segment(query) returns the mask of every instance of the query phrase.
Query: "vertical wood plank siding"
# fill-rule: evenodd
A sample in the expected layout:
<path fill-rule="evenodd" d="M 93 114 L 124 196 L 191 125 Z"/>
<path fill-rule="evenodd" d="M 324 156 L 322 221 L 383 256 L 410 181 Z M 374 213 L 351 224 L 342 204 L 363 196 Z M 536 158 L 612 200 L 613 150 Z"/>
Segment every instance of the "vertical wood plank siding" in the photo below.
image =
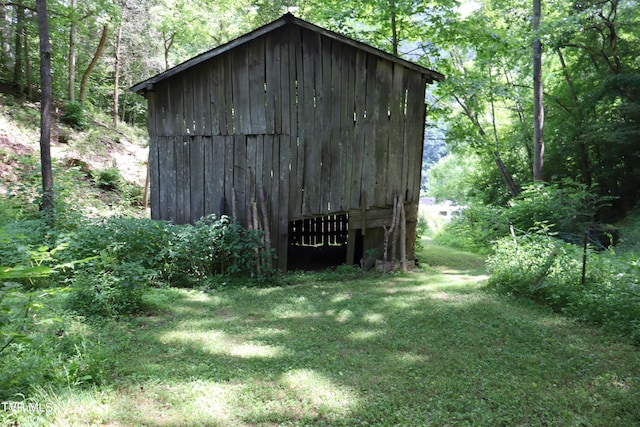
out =
<path fill-rule="evenodd" d="M 151 196 L 152 217 L 182 223 L 191 222 L 208 213 L 232 214 L 234 200 L 238 218 L 245 225 L 252 202 L 259 202 L 261 190 L 266 193 L 273 245 L 285 267 L 289 221 L 359 210 L 363 192 L 367 194 L 367 209 L 390 208 L 397 193 L 408 203 L 416 202 L 419 194 L 425 111 L 424 96 L 427 79 L 424 75 L 318 33 L 296 26 L 284 26 L 157 83 L 148 97 L 149 113 Z"/>

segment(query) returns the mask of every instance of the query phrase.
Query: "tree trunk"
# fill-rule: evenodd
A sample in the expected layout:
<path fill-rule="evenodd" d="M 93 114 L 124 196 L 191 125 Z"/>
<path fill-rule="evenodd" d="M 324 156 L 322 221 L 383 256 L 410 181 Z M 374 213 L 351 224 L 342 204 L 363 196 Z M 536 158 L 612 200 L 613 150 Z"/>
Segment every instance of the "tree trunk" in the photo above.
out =
<path fill-rule="evenodd" d="M 395 0 L 391 0 L 390 3 L 391 18 L 392 40 L 392 51 L 393 55 L 398 56 L 399 40 L 398 40 L 397 17 L 397 13 Z"/>
<path fill-rule="evenodd" d="M 22 92 L 23 86 L 23 48 L 24 44 L 23 41 L 26 37 L 26 29 L 25 22 L 26 18 L 25 13 L 25 7 L 17 5 L 16 8 L 16 27 L 14 44 L 15 54 L 13 84 L 16 85 Z"/>
<path fill-rule="evenodd" d="M 172 33 L 171 35 L 167 36 L 167 34 L 163 32 L 164 52 L 165 66 L 165 70 L 168 70 L 170 68 L 169 61 L 169 52 L 174 42 L 176 33 Z"/>
<path fill-rule="evenodd" d="M 519 189 L 501 158 L 498 148 L 498 142 L 496 138 L 495 145 L 495 149 L 493 152 L 493 156 L 501 176 L 512 197 L 517 197 L 520 193 Z M 464 101 L 457 96 L 453 96 L 461 107 L 462 107 L 465 114 L 477 129 L 481 137 L 487 139 L 488 136 L 482 125 L 479 121 L 477 116 Z"/>
<path fill-rule="evenodd" d="M 42 209 L 50 215 L 50 221 L 53 221 L 52 213 L 54 200 L 52 167 L 51 163 L 50 140 L 51 115 L 52 95 L 51 56 L 51 48 L 49 40 L 49 28 L 47 12 L 46 0 L 36 0 L 38 20 L 40 55 L 41 102 L 41 117 L 40 124 L 41 128 L 40 137 L 41 165 L 43 192 Z"/>
<path fill-rule="evenodd" d="M 33 99 L 32 74 L 31 62 L 30 60 L 28 39 L 25 34 L 24 41 L 24 47 L 23 51 L 25 60 L 24 59 L 25 65 L 25 77 L 24 77 L 26 92 L 28 99 Z"/>
<path fill-rule="evenodd" d="M 82 77 L 80 88 L 80 101 L 83 105 L 86 100 L 86 88 L 90 75 L 102 54 L 104 47 L 106 43 L 108 31 L 108 26 L 104 24 L 100 41 L 93 58 Z"/>
<path fill-rule="evenodd" d="M 120 50 L 122 31 L 122 24 L 118 28 L 115 50 L 114 80 L 113 110 L 113 124 L 114 128 L 118 126 L 119 112 L 119 90 L 120 56 Z"/>
<path fill-rule="evenodd" d="M 534 92 L 534 116 L 533 167 L 533 181 L 544 181 L 544 140 L 543 136 L 544 120 L 543 95 L 542 70 L 542 46 L 539 33 L 539 29 L 541 20 L 541 0 L 533 0 L 533 30 L 534 34 L 533 49 L 533 70 Z"/>
<path fill-rule="evenodd" d="M 68 96 L 70 102 L 75 102 L 75 90 L 76 68 L 76 47 L 75 49 L 76 39 L 77 25 L 74 17 L 72 16 L 70 25 L 69 44 L 69 67 L 68 71 L 69 75 Z M 70 6 L 73 14 L 75 13 L 76 4 L 76 0 L 71 0 Z"/>
<path fill-rule="evenodd" d="M 0 5 L 0 19 L 2 20 L 2 24 L 0 27 L 0 41 L 1 47 L 0 52 L 2 59 L 2 66 L 7 72 L 13 68 L 13 53 L 11 47 L 11 33 L 10 29 L 13 21 L 11 17 L 7 6 L 3 5 Z"/>

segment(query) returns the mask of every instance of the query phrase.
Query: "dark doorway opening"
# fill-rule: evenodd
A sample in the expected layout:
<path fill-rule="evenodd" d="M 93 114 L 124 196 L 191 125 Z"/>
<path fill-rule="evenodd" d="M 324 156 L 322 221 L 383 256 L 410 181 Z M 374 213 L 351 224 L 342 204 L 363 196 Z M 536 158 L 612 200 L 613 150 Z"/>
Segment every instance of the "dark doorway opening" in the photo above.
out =
<path fill-rule="evenodd" d="M 348 223 L 348 213 L 342 213 L 302 219 L 289 222 L 289 228 L 288 232 L 289 242 L 287 266 L 288 270 L 321 270 L 344 264 L 347 257 Z"/>

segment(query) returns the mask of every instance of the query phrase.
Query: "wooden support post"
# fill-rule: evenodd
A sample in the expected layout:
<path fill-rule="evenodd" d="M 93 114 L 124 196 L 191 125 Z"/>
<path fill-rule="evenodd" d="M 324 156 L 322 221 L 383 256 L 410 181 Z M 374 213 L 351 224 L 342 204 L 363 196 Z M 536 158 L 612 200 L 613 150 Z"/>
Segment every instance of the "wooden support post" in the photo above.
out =
<path fill-rule="evenodd" d="M 353 265 L 355 261 L 355 243 L 357 233 L 355 229 L 349 226 L 348 231 L 347 244 L 347 248 L 346 265 Z"/>
<path fill-rule="evenodd" d="M 144 189 L 143 202 L 143 206 L 145 210 L 149 207 L 150 187 L 150 153 L 149 155 L 146 170 L 146 176 Z"/>
<path fill-rule="evenodd" d="M 400 239 L 401 261 L 402 271 L 405 272 L 407 271 L 407 244 L 406 215 L 405 210 L 403 202 L 400 202 Z"/>

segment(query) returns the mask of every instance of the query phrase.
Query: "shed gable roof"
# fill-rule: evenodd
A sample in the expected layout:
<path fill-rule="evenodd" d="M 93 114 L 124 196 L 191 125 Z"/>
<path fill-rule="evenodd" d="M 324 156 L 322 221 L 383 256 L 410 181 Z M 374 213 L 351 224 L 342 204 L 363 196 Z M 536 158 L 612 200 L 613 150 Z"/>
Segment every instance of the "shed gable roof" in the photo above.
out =
<path fill-rule="evenodd" d="M 424 75 L 430 83 L 444 80 L 444 75 L 371 46 L 323 28 L 296 17 L 289 12 L 280 18 L 257 29 L 220 46 L 194 57 L 168 70 L 139 83 L 131 87 L 131 90 L 137 93 L 142 93 L 154 84 L 180 73 L 190 68 L 262 36 L 286 25 L 295 25 L 315 32 L 367 52 L 376 56 L 403 66 Z"/>

